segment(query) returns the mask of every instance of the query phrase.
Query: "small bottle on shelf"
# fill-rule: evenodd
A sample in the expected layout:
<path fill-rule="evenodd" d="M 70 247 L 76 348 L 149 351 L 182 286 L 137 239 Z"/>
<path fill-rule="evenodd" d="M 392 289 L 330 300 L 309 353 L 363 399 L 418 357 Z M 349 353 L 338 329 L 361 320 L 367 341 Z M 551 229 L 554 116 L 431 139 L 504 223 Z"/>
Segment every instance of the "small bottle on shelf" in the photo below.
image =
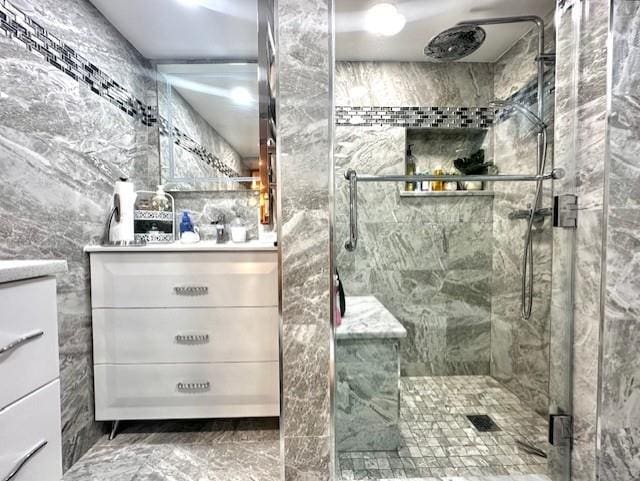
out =
<path fill-rule="evenodd" d="M 422 181 L 420 184 L 420 190 L 423 192 L 427 192 L 431 190 L 431 182 L 429 181 Z M 428 170 L 422 175 L 430 175 Z"/>
<path fill-rule="evenodd" d="M 432 181 L 431 186 L 431 190 L 439 192 L 444 190 L 444 182 L 442 181 Z M 435 176 L 440 176 L 444 175 L 444 170 L 440 167 L 438 167 L 434 169 L 433 174 Z"/>
<path fill-rule="evenodd" d="M 448 181 L 444 182 L 444 190 L 447 191 L 457 191 L 458 189 L 458 182 L 456 181 Z M 446 175 L 456 175 L 456 173 L 454 172 L 450 172 Z"/>

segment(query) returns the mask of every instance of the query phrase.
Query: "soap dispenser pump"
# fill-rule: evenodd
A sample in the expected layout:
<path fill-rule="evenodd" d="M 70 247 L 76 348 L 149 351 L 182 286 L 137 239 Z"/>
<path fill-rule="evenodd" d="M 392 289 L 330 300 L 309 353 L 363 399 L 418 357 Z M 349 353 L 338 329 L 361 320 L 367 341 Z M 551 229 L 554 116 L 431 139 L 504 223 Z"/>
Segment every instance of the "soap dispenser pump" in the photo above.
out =
<path fill-rule="evenodd" d="M 189 215 L 188 211 L 184 210 L 182 215 L 182 219 L 180 225 L 180 232 L 181 236 L 186 232 L 193 232 L 194 230 L 192 222 Z"/>
<path fill-rule="evenodd" d="M 180 241 L 183 243 L 195 243 L 200 241 L 200 237 L 197 228 L 193 224 L 188 212 L 187 210 L 183 211 L 182 219 L 180 225 Z"/>

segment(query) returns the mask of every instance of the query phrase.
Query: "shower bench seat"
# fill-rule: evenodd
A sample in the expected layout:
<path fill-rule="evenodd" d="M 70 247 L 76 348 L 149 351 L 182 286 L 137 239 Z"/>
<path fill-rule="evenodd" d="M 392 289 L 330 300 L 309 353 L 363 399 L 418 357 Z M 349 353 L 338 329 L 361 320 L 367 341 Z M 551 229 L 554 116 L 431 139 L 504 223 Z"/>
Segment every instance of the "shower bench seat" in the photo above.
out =
<path fill-rule="evenodd" d="M 374 296 L 346 297 L 346 313 L 341 326 L 336 329 L 336 364 L 337 382 L 336 437 L 338 451 L 389 451 L 397 449 L 400 444 L 399 417 L 400 343 L 407 335 L 406 328 Z"/>

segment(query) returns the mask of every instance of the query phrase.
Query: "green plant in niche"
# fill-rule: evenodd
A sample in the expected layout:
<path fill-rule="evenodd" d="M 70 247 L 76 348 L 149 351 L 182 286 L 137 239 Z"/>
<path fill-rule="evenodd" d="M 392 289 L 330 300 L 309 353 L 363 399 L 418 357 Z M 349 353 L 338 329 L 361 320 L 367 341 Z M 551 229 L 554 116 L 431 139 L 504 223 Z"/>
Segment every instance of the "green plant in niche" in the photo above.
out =
<path fill-rule="evenodd" d="M 464 175 L 487 175 L 489 168 L 494 164 L 485 162 L 485 153 L 483 148 L 468 157 L 460 158 L 454 160 L 454 166 Z"/>

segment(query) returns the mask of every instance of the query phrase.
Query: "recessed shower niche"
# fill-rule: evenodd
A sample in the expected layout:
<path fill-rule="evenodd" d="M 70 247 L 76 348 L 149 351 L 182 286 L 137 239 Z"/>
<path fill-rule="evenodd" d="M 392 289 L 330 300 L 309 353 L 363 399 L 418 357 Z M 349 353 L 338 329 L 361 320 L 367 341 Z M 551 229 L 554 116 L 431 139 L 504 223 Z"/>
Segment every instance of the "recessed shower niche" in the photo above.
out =
<path fill-rule="evenodd" d="M 486 172 L 487 167 L 477 169 L 479 165 L 493 165 L 493 153 L 492 136 L 489 129 L 469 128 L 406 128 L 406 134 L 405 163 L 406 173 L 414 173 L 418 175 L 460 175 L 464 173 L 454 165 L 456 159 L 462 159 L 467 161 L 467 166 L 471 165 L 471 173 L 475 174 L 480 170 Z M 494 195 L 486 183 L 471 185 L 467 191 L 468 184 L 460 182 L 431 182 L 413 183 L 413 190 L 409 182 L 401 192 L 401 196 L 473 195 Z"/>

